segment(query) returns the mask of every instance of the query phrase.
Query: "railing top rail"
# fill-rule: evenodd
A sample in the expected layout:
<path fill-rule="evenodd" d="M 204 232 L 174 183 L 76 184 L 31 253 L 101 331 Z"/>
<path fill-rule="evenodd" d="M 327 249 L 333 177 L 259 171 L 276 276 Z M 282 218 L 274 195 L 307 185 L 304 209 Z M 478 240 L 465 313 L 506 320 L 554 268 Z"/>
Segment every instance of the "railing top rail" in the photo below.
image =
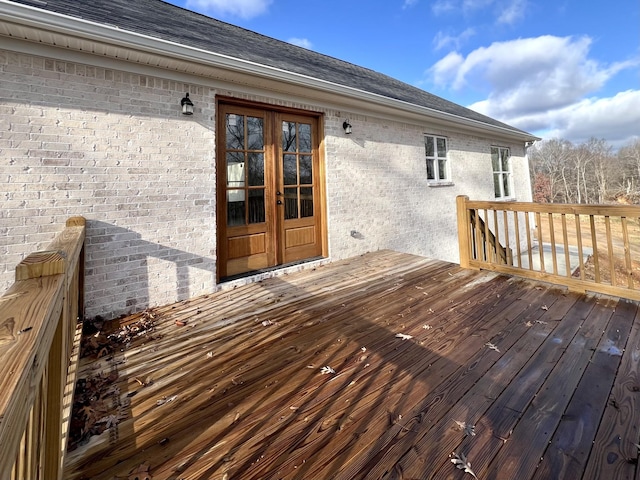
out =
<path fill-rule="evenodd" d="M 85 220 L 81 217 L 73 217 L 67 221 L 67 226 L 54 240 L 45 251 L 32 253 L 16 267 L 16 281 L 0 298 L 0 446 L 0 478 L 11 472 L 28 419 L 29 412 L 35 397 L 61 315 L 66 294 L 66 288 L 78 265 L 85 237 Z"/>
<path fill-rule="evenodd" d="M 469 209 L 483 209 L 503 211 L 532 212 L 566 214 L 614 216 L 632 218 L 640 217 L 640 206 L 616 205 L 586 204 L 570 204 L 542 203 L 518 202 L 466 201 L 465 206 Z"/>

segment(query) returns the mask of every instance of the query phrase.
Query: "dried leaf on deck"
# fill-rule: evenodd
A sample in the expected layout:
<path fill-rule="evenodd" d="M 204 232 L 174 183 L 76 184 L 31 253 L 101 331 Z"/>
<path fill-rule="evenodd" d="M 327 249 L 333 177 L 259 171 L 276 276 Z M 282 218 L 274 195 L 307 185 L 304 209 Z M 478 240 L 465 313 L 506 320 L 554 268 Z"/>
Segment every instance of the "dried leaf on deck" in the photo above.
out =
<path fill-rule="evenodd" d="M 399 338 L 403 340 L 411 339 L 414 338 L 410 335 L 399 333 L 394 336 L 397 338 Z"/>
<path fill-rule="evenodd" d="M 426 324 L 422 326 L 423 329 L 428 330 L 434 328 L 431 326 Z"/>
<path fill-rule="evenodd" d="M 459 421 L 455 420 L 455 422 L 460 430 L 464 431 L 465 435 L 468 436 L 474 436 L 476 435 L 475 430 L 475 425 L 469 424 L 463 421 Z"/>
<path fill-rule="evenodd" d="M 497 352 L 500 353 L 500 351 L 498 347 L 492 343 L 491 342 L 487 342 L 486 344 L 485 342 L 485 346 L 489 347 L 488 348 Z"/>
<path fill-rule="evenodd" d="M 544 305 L 540 308 L 543 310 L 547 311 L 550 309 L 546 306 L 548 305 Z"/>
<path fill-rule="evenodd" d="M 157 400 L 156 404 L 157 406 L 161 406 L 167 403 L 169 403 L 177 399 L 177 395 L 174 395 L 170 397 L 162 397 L 162 399 Z"/>
<path fill-rule="evenodd" d="M 451 461 L 458 469 L 462 470 L 477 479 L 476 475 L 471 468 L 471 463 L 467 461 L 466 455 L 462 454 L 457 454 L 453 451 Z"/>
<path fill-rule="evenodd" d="M 334 369 L 329 366 L 323 366 L 321 370 L 321 374 L 325 375 L 326 374 L 334 374 L 336 373 Z"/>

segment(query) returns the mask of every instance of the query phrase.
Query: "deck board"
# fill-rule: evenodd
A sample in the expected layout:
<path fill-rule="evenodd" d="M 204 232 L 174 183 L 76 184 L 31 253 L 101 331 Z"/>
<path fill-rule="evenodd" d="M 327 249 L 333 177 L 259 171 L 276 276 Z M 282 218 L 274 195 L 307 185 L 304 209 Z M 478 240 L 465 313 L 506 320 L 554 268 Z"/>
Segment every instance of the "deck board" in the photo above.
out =
<path fill-rule="evenodd" d="M 83 359 L 78 378 L 102 372 L 119 373 L 110 401 L 123 415 L 121 422 L 69 453 L 64 476 L 70 480 L 127 478 L 139 465 L 148 464 L 152 479 L 364 479 L 465 478 L 448 459 L 452 452 L 465 453 L 479 478 L 564 478 L 551 472 L 571 471 L 588 479 L 600 471 L 613 480 L 635 474 L 637 466 L 627 461 L 637 441 L 638 366 L 640 335 L 637 303 L 604 296 L 581 295 L 545 284 L 460 268 L 452 264 L 389 251 L 383 251 L 154 309 L 156 328 L 153 339 L 140 339 L 109 358 Z M 567 439 L 576 437 L 572 416 L 586 415 L 593 427 L 567 452 Z M 557 467 L 554 454 L 580 457 L 579 468 Z M 475 425 L 475 436 L 465 436 L 455 420 Z M 608 405 L 612 390 L 621 409 Z M 336 374 L 321 375 L 323 366 L 332 366 Z M 622 450 L 614 459 L 612 449 Z"/>

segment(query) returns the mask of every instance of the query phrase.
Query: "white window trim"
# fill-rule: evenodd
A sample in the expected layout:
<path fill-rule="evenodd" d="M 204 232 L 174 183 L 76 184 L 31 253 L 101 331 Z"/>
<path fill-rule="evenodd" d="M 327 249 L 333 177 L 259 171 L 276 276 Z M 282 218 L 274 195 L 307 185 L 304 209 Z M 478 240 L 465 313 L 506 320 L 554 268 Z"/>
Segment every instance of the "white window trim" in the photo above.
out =
<path fill-rule="evenodd" d="M 434 144 L 434 150 L 435 156 L 431 157 L 427 156 L 425 150 L 425 169 L 426 167 L 426 161 L 430 158 L 434 159 L 435 175 L 436 178 L 432 179 L 427 178 L 428 185 L 433 187 L 454 185 L 451 176 L 451 169 L 449 155 L 449 141 L 448 137 L 441 135 L 424 133 L 424 142 L 426 145 L 426 138 L 429 137 L 433 138 Z M 439 167 L 438 160 L 444 157 L 438 157 L 437 153 L 437 139 L 445 139 L 445 155 L 444 159 L 445 163 L 445 179 L 439 179 Z"/>
<path fill-rule="evenodd" d="M 498 149 L 498 156 L 500 159 L 500 150 L 507 150 L 509 158 L 508 163 L 508 171 L 499 170 L 499 171 L 494 170 L 492 158 L 491 159 L 492 183 L 494 194 L 494 201 L 512 201 L 516 200 L 516 197 L 514 189 L 513 174 L 513 166 L 512 161 L 511 148 L 497 145 L 491 145 L 491 150 Z M 495 196 L 495 180 L 494 178 L 496 173 L 501 175 L 508 174 L 508 179 L 511 195 L 505 197 L 503 190 L 503 182 L 500 182 L 501 197 Z M 492 150 L 489 155 L 492 157 Z"/>

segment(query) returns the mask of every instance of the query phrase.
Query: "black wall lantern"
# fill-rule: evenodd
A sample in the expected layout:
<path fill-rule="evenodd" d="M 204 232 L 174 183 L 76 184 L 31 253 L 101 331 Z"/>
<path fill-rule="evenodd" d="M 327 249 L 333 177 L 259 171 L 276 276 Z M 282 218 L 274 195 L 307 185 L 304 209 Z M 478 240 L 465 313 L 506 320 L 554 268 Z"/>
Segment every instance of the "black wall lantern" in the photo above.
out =
<path fill-rule="evenodd" d="M 347 121 L 349 120 L 345 120 L 343 123 L 343 128 L 345 132 L 345 134 L 351 134 L 352 132 L 352 125 Z"/>
<path fill-rule="evenodd" d="M 192 115 L 193 113 L 193 109 L 194 105 L 190 99 L 189 97 L 189 93 L 186 93 L 184 98 L 181 99 L 182 113 L 185 115 Z"/>

